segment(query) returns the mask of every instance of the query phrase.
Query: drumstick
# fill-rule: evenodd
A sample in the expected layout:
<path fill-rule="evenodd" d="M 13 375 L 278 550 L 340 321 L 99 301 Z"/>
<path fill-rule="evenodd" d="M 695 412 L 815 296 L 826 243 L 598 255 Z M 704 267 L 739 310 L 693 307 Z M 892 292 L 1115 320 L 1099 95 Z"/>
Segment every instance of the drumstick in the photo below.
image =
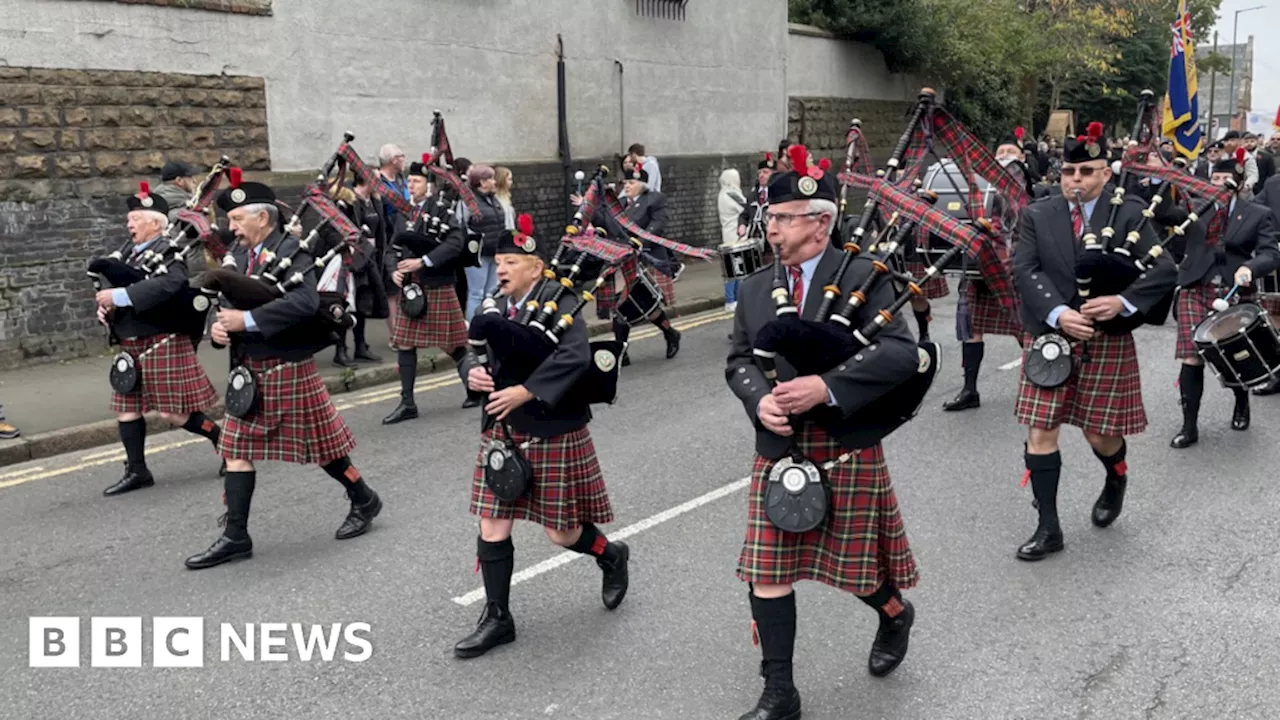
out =
<path fill-rule="evenodd" d="M 1235 283 L 1229 293 L 1223 298 L 1215 299 L 1212 304 L 1212 309 L 1216 312 L 1221 312 L 1226 310 L 1229 306 L 1229 301 L 1233 295 L 1237 292 L 1240 286 L 1239 283 Z"/>

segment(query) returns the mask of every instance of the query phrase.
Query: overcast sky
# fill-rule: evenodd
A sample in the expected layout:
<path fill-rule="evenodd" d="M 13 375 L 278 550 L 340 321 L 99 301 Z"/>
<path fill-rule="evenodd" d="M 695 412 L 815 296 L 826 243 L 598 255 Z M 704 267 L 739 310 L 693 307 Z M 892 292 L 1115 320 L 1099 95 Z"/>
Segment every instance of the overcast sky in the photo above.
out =
<path fill-rule="evenodd" d="M 1231 45 L 1236 11 L 1262 5 L 1263 9 L 1246 12 L 1239 14 L 1238 41 L 1245 44 L 1249 35 L 1254 35 L 1254 75 L 1252 89 L 1252 110 L 1266 113 L 1268 117 L 1272 116 L 1280 105 L 1280 39 L 1275 34 L 1280 28 L 1280 0 L 1224 0 L 1219 10 L 1216 29 L 1219 34 L 1218 40 L 1220 45 Z M 1212 44 L 1212 31 L 1205 38 L 1197 38 L 1197 44 Z"/>

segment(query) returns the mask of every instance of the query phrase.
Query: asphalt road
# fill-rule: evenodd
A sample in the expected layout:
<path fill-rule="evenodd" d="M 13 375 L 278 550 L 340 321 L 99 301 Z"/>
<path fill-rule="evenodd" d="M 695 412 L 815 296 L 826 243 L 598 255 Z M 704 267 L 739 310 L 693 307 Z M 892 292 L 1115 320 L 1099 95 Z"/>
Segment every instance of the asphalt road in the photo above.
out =
<path fill-rule="evenodd" d="M 600 409 L 591 425 L 618 519 L 605 532 L 630 535 L 633 586 L 622 608 L 608 613 L 599 601 L 599 572 L 589 559 L 565 561 L 535 526 L 517 526 L 516 573 L 532 569 L 511 593 L 519 640 L 477 660 L 456 661 L 450 648 L 476 621 L 475 521 L 466 511 L 480 415 L 458 407 L 463 391 L 448 375 L 420 380 L 422 419 L 383 429 L 378 420 L 394 405 L 393 387 L 344 396 L 337 401 L 361 443 L 353 457 L 387 504 L 369 535 L 342 543 L 331 536 L 347 510 L 341 488 L 317 469 L 274 464 L 261 467 L 250 526 L 256 557 L 200 573 L 185 571 L 181 560 L 212 542 L 221 506 L 217 462 L 207 444 L 178 432 L 150 438 L 156 487 L 108 501 L 99 492 L 119 476 L 118 455 L 102 449 L 5 468 L 0 482 L 0 717 L 5 718 L 517 718 L 734 718 L 753 704 L 761 688 L 745 586 L 733 576 L 744 527 L 750 429 L 722 377 L 729 316 L 718 312 L 690 318 L 681 355 L 667 362 L 660 339 L 636 336 L 618 405 Z M 808 718 L 979 719 L 1271 718 L 1280 715 L 1277 578 L 1277 454 L 1280 401 L 1256 398 L 1251 432 L 1229 431 L 1229 394 L 1215 387 L 1206 397 L 1201 445 L 1181 453 L 1166 447 L 1178 424 L 1172 327 L 1142 330 L 1139 345 L 1151 430 L 1130 442 L 1130 494 L 1123 517 L 1108 531 L 1094 529 L 1087 518 L 1104 473 L 1077 432 L 1066 433 L 1061 501 L 1067 551 L 1037 565 L 1015 561 L 1014 551 L 1035 526 L 1029 488 L 1019 488 L 1023 431 L 1012 416 L 1019 351 L 1008 337 L 989 341 L 980 410 L 951 415 L 938 409 L 959 387 L 958 348 L 948 342 L 942 374 L 920 416 L 885 443 L 922 581 L 909 595 L 919 613 L 908 659 L 891 678 L 875 680 L 864 670 L 876 617 L 856 599 L 815 584 L 800 586 L 796 671 Z M 288 662 L 220 661 L 218 624 L 265 623 L 369 623 L 372 654 L 365 662 L 332 661 L 301 661 L 291 640 Z M 147 633 L 141 669 L 90 668 L 90 616 L 141 616 Z M 80 669 L 28 668 L 28 616 L 80 616 Z M 204 617 L 204 668 L 153 668 L 150 632 L 153 616 Z M 950 335 L 950 305 L 938 308 L 937 336 Z"/>

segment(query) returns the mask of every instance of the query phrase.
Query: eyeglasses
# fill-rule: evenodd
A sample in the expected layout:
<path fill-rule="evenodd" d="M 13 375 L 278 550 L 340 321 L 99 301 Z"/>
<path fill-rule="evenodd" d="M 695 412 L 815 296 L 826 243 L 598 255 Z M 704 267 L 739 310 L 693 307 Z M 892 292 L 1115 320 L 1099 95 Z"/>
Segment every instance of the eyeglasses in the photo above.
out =
<path fill-rule="evenodd" d="M 1090 166 L 1080 166 L 1068 167 L 1064 166 L 1061 172 L 1063 177 L 1068 177 L 1074 175 L 1086 178 L 1090 177 L 1096 172 L 1103 168 L 1097 168 Z"/>
<path fill-rule="evenodd" d="M 803 218 L 817 217 L 825 213 L 818 212 L 794 213 L 771 212 L 767 211 L 763 214 L 763 218 L 766 224 L 776 220 L 781 226 L 789 226 L 793 224 L 796 219 Z"/>

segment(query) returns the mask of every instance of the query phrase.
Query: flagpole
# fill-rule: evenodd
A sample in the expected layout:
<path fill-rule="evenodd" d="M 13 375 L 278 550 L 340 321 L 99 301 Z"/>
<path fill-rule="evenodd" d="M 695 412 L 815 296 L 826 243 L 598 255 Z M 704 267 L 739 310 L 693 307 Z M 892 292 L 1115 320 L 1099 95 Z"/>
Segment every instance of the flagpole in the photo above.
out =
<path fill-rule="evenodd" d="M 1219 74 L 1215 71 L 1210 73 L 1210 85 L 1209 120 L 1208 124 L 1209 142 L 1215 141 L 1217 136 L 1216 131 L 1216 117 L 1215 113 L 1216 93 L 1216 75 Z M 1216 57 L 1218 53 L 1218 33 L 1215 29 L 1213 39 L 1213 47 L 1212 54 Z"/>
<path fill-rule="evenodd" d="M 1234 129 L 1234 123 L 1238 109 L 1238 103 L 1235 94 L 1236 58 L 1236 54 L 1238 46 L 1238 23 L 1239 15 L 1243 13 L 1255 10 L 1264 9 L 1266 6 L 1256 6 L 1254 7 L 1238 10 L 1234 12 L 1233 32 L 1232 55 L 1232 63 L 1230 85 L 1230 108 L 1231 112 L 1229 124 L 1229 129 Z"/>

